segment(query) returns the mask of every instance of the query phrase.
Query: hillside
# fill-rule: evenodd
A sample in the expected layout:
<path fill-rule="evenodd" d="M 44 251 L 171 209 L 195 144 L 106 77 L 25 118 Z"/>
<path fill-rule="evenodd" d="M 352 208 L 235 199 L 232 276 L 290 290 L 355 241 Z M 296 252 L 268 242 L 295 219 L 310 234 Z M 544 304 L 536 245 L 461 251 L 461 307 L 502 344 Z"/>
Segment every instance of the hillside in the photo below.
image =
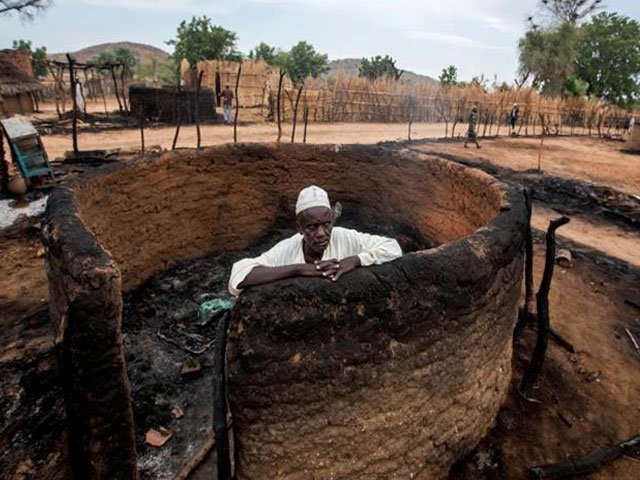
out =
<path fill-rule="evenodd" d="M 160 63 L 168 59 L 169 53 L 152 46 L 144 44 L 124 41 L 122 42 L 106 43 L 87 47 L 75 52 L 70 52 L 73 57 L 79 62 L 84 63 L 103 51 L 112 50 L 116 48 L 123 47 L 129 49 L 134 55 L 140 64 L 150 64 L 154 62 Z M 48 56 L 55 60 L 66 61 L 65 53 L 55 53 Z"/>
<path fill-rule="evenodd" d="M 348 75 L 358 76 L 358 65 L 361 60 L 360 58 L 348 58 L 344 59 L 333 60 L 329 62 L 330 71 L 327 74 L 327 76 L 332 76 L 341 71 Z M 439 84 L 438 80 L 428 76 L 419 74 L 409 71 L 405 71 L 400 79 L 407 80 L 412 82 L 421 80 L 430 83 Z"/>

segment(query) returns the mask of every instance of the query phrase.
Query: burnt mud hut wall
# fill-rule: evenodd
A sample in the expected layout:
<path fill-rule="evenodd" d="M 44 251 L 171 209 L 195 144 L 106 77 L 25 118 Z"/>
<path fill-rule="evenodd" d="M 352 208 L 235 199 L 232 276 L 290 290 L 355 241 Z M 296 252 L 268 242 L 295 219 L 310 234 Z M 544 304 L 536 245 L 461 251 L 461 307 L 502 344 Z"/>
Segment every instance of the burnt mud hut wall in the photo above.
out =
<path fill-rule="evenodd" d="M 315 182 L 328 189 L 331 199 L 343 202 L 343 216 L 359 219 L 362 226 L 392 224 L 409 227 L 435 249 L 414 251 L 389 264 L 356 270 L 335 285 L 320 281 L 293 279 L 247 289 L 232 312 L 228 352 L 229 397 L 236 436 L 238 478 L 377 478 L 387 476 L 425 478 L 445 477 L 449 466 L 477 443 L 492 425 L 511 378 L 511 332 L 515 322 L 522 267 L 525 214 L 521 194 L 478 171 L 436 158 L 405 151 L 363 146 L 231 145 L 196 151 L 173 152 L 114 170 L 72 191 L 79 217 L 120 273 L 122 290 L 134 289 L 151 276 L 186 258 L 209 251 L 241 249 L 256 243 L 275 227 L 293 221 L 295 198 L 300 188 Z M 47 253 L 49 264 L 56 266 L 59 241 L 53 235 Z M 52 297 L 69 298 L 70 292 L 52 289 Z M 55 223 L 55 206 L 49 206 L 51 221 Z"/>
<path fill-rule="evenodd" d="M 181 123 L 195 123 L 196 107 L 196 89 L 192 88 L 179 90 L 175 87 L 162 87 L 158 88 L 135 85 L 130 87 L 129 92 L 131 111 L 138 115 L 142 112 L 143 116 L 149 120 L 175 123 L 180 118 Z M 215 108 L 216 100 L 213 90 L 206 88 L 202 88 L 199 94 L 198 107 L 198 116 L 200 121 L 214 120 L 216 116 Z"/>

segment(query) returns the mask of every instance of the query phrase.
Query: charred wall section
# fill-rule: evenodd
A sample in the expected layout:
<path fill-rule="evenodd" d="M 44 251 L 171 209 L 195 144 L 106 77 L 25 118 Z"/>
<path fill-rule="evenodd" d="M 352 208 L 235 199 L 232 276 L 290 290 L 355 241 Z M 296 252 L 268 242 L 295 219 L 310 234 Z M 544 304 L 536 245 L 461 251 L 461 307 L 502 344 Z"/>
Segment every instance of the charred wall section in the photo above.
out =
<path fill-rule="evenodd" d="M 522 271 L 522 212 L 519 206 L 504 217 L 471 237 L 429 251 L 409 254 L 394 262 L 371 269 L 359 269 L 338 285 L 293 280 L 251 289 L 240 298 L 230 327 L 229 388 L 238 453 L 238 478 L 421 478 L 425 479 L 446 478 L 450 466 L 487 433 L 506 394 L 511 374 L 511 333 L 514 325 Z"/>
<path fill-rule="evenodd" d="M 74 478 L 99 479 L 137 479 L 137 471 L 131 396 L 122 347 L 122 297 L 120 272 L 110 256 L 99 244 L 77 215 L 77 206 L 72 192 L 66 189 L 59 189 L 52 194 L 48 204 L 43 239 L 46 249 L 46 267 L 50 291 L 50 314 L 55 334 L 55 347 L 64 394 L 69 443 L 69 462 Z"/>
<path fill-rule="evenodd" d="M 247 290 L 233 311 L 228 348 L 230 402 L 236 434 L 238 478 L 382 478 L 437 478 L 445 475 L 451 463 L 472 447 L 491 427 L 510 380 L 511 336 L 520 286 L 525 213 L 520 194 L 480 172 L 447 161 L 410 152 L 367 146 L 240 145 L 171 153 L 118 168 L 77 188 L 51 196 L 47 223 L 47 257 L 52 295 L 52 318 L 62 339 L 66 331 L 74 349 L 70 378 L 94 372 L 119 398 L 128 396 L 120 333 L 121 291 L 135 288 L 152 275 L 186 258 L 209 251 L 247 248 L 283 222 L 293 222 L 295 197 L 301 188 L 315 182 L 329 191 L 331 199 L 342 201 L 346 218 L 359 218 L 362 226 L 402 225 L 438 248 L 413 252 L 390 264 L 356 270 L 336 284 L 312 280 L 288 280 Z M 79 424 L 99 424 L 111 410 L 110 402 L 100 402 L 103 389 L 93 396 L 83 394 L 104 386 L 83 384 L 82 379 L 65 386 L 75 400 L 89 401 Z M 130 409 L 112 420 L 126 427 L 112 436 L 126 454 L 99 457 L 127 469 L 133 452 L 128 446 L 131 430 Z M 107 339 L 94 361 L 89 357 L 102 337 Z"/>

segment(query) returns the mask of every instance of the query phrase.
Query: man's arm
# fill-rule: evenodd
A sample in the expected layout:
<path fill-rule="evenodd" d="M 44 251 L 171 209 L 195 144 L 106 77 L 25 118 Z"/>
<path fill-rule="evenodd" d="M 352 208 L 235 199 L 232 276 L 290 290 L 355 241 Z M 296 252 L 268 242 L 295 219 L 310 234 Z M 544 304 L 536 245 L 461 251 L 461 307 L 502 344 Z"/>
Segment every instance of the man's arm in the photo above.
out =
<path fill-rule="evenodd" d="M 354 232 L 358 245 L 359 251 L 357 254 L 360 260 L 362 266 L 377 265 L 392 261 L 402 256 L 402 251 L 400 246 L 395 239 L 381 236 L 362 233 L 358 232 Z"/>
<path fill-rule="evenodd" d="M 242 282 L 238 283 L 238 289 L 243 289 L 247 287 L 271 282 L 283 279 L 297 276 L 312 277 L 325 277 L 333 279 L 333 272 L 338 270 L 339 263 L 335 260 L 326 260 L 328 261 L 317 262 L 310 264 L 297 264 L 273 267 L 265 266 L 255 266 Z"/>

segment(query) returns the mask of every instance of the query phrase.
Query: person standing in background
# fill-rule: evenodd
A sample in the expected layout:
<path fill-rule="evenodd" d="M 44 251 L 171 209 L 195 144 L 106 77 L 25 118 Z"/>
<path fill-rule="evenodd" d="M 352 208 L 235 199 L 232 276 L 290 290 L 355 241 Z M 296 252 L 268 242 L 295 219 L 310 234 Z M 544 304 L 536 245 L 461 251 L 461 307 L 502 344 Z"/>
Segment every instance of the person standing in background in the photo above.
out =
<path fill-rule="evenodd" d="M 234 99 L 234 94 L 227 83 L 224 89 L 218 96 L 222 98 L 223 106 L 223 111 L 224 123 L 228 125 L 231 124 L 231 106 Z"/>
<path fill-rule="evenodd" d="M 478 109 L 475 105 L 471 110 L 470 114 L 468 118 L 468 129 L 467 134 L 464 145 L 465 149 L 469 147 L 467 145 L 469 141 L 473 141 L 478 149 L 482 147 L 478 144 L 476 128 L 478 120 L 477 113 Z"/>

